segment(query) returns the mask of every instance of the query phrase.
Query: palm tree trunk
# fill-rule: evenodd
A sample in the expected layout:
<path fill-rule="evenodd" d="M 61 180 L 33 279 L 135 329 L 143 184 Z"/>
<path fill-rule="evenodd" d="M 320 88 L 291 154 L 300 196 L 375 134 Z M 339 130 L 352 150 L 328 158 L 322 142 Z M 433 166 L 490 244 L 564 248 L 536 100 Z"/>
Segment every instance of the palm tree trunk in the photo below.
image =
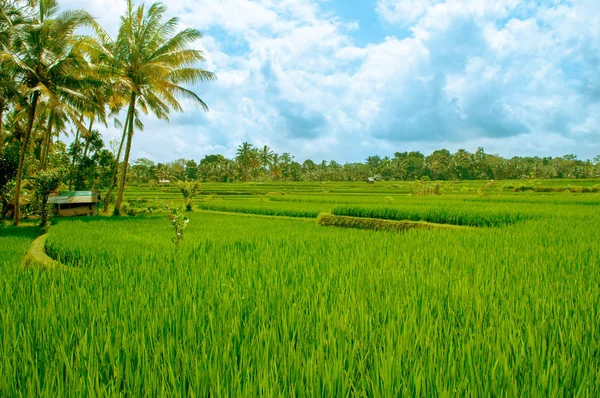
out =
<path fill-rule="evenodd" d="M 123 146 L 124 144 L 128 128 L 129 117 L 127 117 L 118 152 L 116 156 L 115 163 L 109 184 L 109 188 L 107 193 L 105 197 L 103 210 L 105 213 L 107 212 L 113 190 L 116 185 L 116 177 L 117 173 Z"/>
<path fill-rule="evenodd" d="M 3 122 L 3 116 L 5 109 L 5 102 L 0 100 L 0 148 L 2 148 L 4 144 Z"/>
<path fill-rule="evenodd" d="M 42 146 L 41 157 L 40 162 L 41 160 L 41 170 L 46 170 L 51 138 L 54 120 L 54 113 L 55 112 L 51 111 L 49 116 L 47 128 L 45 133 L 44 140 Z"/>
<path fill-rule="evenodd" d="M 71 165 L 71 170 L 69 180 L 69 192 L 72 188 L 73 178 L 74 173 L 75 161 L 77 153 L 76 150 L 73 154 Z M 77 150 L 79 143 L 80 128 L 78 126 L 76 130 L 76 135 L 74 143 L 75 145 L 74 149 Z M 83 121 L 83 117 L 84 119 L 83 112 L 80 117 L 79 124 L 80 126 Z"/>
<path fill-rule="evenodd" d="M 133 119 L 131 116 L 134 110 L 130 107 L 125 122 L 125 124 L 118 152 L 116 158 L 114 167 L 109 186 L 109 189 L 105 197 L 104 205 L 103 210 L 105 213 L 107 212 L 113 190 L 116 184 L 116 178 L 121 155 L 124 143 L 125 143 L 126 135 L 129 129 L 130 118 Z"/>
<path fill-rule="evenodd" d="M 41 219 L 40 227 L 45 227 L 47 224 L 48 215 L 47 208 L 48 196 L 50 195 L 44 195 L 42 199 Z"/>
<path fill-rule="evenodd" d="M 35 91 L 33 94 L 29 112 L 29 117 L 27 129 L 21 143 L 19 159 L 16 178 L 15 195 L 14 221 L 14 225 L 19 225 L 20 221 L 20 197 L 22 180 L 23 174 L 24 162 L 31 133 L 33 129 L 37 105 L 39 98 L 39 92 Z"/>
<path fill-rule="evenodd" d="M 70 190 L 71 192 L 72 188 L 73 179 L 75 171 L 75 159 L 77 154 L 76 152 L 79 145 L 79 129 L 77 129 L 75 138 L 74 143 L 74 150 L 75 150 L 72 157 L 70 174 L 69 179 L 69 192 Z"/>
<path fill-rule="evenodd" d="M 88 154 L 89 147 L 91 138 L 91 133 L 94 121 L 93 117 L 91 118 L 90 119 L 90 124 L 88 130 L 88 135 L 86 139 L 85 150 L 84 148 L 83 158 L 86 158 Z"/>
<path fill-rule="evenodd" d="M 128 129 L 127 140 L 125 150 L 125 154 L 122 166 L 121 167 L 121 178 L 118 183 L 119 183 L 119 187 L 118 192 L 117 199 L 115 203 L 114 215 L 119 215 L 125 186 L 127 170 L 131 147 L 132 138 L 134 131 L 134 122 L 133 124 L 135 103 L 136 99 L 135 94 L 133 94 L 130 106 L 130 115 Z"/>

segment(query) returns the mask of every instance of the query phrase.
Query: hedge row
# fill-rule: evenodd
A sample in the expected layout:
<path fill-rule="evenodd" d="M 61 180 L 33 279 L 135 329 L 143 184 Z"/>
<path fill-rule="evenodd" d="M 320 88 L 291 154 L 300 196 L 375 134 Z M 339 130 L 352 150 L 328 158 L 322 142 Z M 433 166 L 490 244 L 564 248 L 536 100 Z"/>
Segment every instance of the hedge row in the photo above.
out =
<path fill-rule="evenodd" d="M 588 187 L 576 186 L 557 187 L 543 186 L 538 186 L 534 187 L 525 185 L 523 186 L 514 187 L 513 192 L 536 192 L 549 193 L 553 192 L 558 193 L 564 192 L 569 193 L 600 193 L 600 184 L 596 184 L 596 185 Z"/>
<path fill-rule="evenodd" d="M 342 216 L 338 216 L 326 213 L 321 213 L 317 219 L 317 224 L 323 226 L 328 226 L 350 228 L 376 230 L 382 230 L 399 232 L 414 229 L 434 229 L 457 228 L 459 227 L 449 225 L 410 221 L 397 221 L 369 218 Z"/>

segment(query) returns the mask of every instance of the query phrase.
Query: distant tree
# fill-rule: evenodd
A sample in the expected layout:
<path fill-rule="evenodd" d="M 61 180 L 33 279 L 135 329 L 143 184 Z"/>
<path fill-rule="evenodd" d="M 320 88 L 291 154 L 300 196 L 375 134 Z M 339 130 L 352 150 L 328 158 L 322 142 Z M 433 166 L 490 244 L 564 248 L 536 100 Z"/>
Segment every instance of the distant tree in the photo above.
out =
<path fill-rule="evenodd" d="M 194 181 L 198 179 L 198 166 L 194 160 L 188 160 L 185 162 L 185 166 L 186 180 L 190 181 Z"/>
<path fill-rule="evenodd" d="M 198 166 L 199 178 L 203 181 L 214 181 L 225 182 L 232 181 L 235 177 L 234 162 L 219 154 L 217 155 L 208 155 L 203 158 Z"/>
<path fill-rule="evenodd" d="M 472 155 L 464 149 L 460 149 L 453 155 L 453 172 L 459 180 L 470 180 L 473 173 L 473 164 Z"/>
<path fill-rule="evenodd" d="M 270 167 L 272 161 L 275 154 L 266 144 L 260 151 L 259 155 L 262 166 L 266 168 Z"/>
<path fill-rule="evenodd" d="M 156 170 L 157 166 L 154 162 L 146 158 L 141 158 L 134 161 L 131 167 L 132 174 L 134 174 L 137 181 L 145 183 L 157 179 L 156 174 Z"/>
<path fill-rule="evenodd" d="M 249 181 L 251 176 L 251 172 L 255 169 L 260 165 L 259 153 L 253 147 L 253 145 L 247 142 L 243 142 L 238 148 L 236 154 L 236 162 L 242 174 L 241 174 L 243 181 Z"/>
<path fill-rule="evenodd" d="M 380 156 L 376 155 L 372 156 L 370 156 L 366 158 L 366 163 L 369 168 L 370 174 L 373 175 L 377 174 L 377 173 L 382 161 Z"/>

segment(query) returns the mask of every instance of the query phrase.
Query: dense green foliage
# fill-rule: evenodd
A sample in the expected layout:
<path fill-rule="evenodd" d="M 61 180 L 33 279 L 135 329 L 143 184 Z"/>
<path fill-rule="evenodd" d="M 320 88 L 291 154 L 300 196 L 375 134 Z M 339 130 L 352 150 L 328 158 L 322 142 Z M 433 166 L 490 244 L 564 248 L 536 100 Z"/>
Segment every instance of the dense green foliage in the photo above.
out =
<path fill-rule="evenodd" d="M 308 159 L 299 164 L 289 152 L 278 155 L 268 147 L 257 148 L 248 143 L 243 143 L 238 149 L 235 159 L 228 159 L 221 155 L 208 155 L 198 163 L 193 160 L 179 159 L 169 163 L 156 163 L 148 159 L 139 159 L 133 163 L 128 179 L 133 182 L 147 182 L 159 179 L 180 180 L 190 179 L 215 182 L 252 181 L 366 181 L 370 176 L 382 180 L 411 181 L 423 179 L 439 181 L 460 180 L 494 180 L 534 178 L 571 178 L 580 179 L 600 177 L 600 157 L 586 161 L 578 160 L 573 154 L 555 158 L 525 157 L 514 157 L 509 159 L 486 153 L 480 147 L 474 154 L 462 149 L 453 154 L 444 149 L 436 151 L 426 156 L 419 152 L 396 152 L 393 157 L 370 156 L 365 161 L 341 164 L 334 160 L 317 163 Z M 265 151 L 271 154 L 265 156 Z"/>
<path fill-rule="evenodd" d="M 207 109 L 206 104 L 192 91 L 183 85 L 214 80 L 214 74 L 197 67 L 204 60 L 202 52 L 193 45 L 203 35 L 194 28 L 178 29 L 178 18 L 167 18 L 165 6 L 159 2 L 146 7 L 144 3 L 137 7 L 129 0 L 115 40 L 85 10 L 62 10 L 57 0 L 13 0 L 0 2 L 0 168 L 12 181 L 10 201 L 5 191 L 10 181 L 0 181 L 2 217 L 12 210 L 15 225 L 19 224 L 26 199 L 24 182 L 33 175 L 49 168 L 63 168 L 68 171 L 62 181 L 68 189 L 108 188 L 109 192 L 118 184 L 115 214 L 120 212 L 134 130 L 143 127 L 139 113 L 152 112 L 158 119 L 166 119 L 171 110 L 182 111 L 181 98 Z M 123 127 L 123 137 L 114 154 L 104 148 L 104 142 L 93 124 L 99 122 L 108 127 L 108 116 L 116 116 L 126 108 L 125 122 L 113 121 L 116 127 Z M 4 146 L 19 147 L 17 162 L 5 162 Z M 70 132 L 76 137 L 68 149 L 57 138 Z M 40 202 L 36 210 L 44 215 L 44 205 Z M 120 165 L 121 177 L 115 178 Z"/>
<path fill-rule="evenodd" d="M 273 205 L 290 210 L 316 211 L 345 203 L 367 209 L 387 208 L 425 214 L 438 207 L 450 212 L 459 209 L 463 217 L 474 214 L 473 219 L 511 213 L 529 220 L 495 227 L 420 229 L 398 232 L 322 227 L 312 220 L 202 212 L 187 213 L 190 223 L 178 247 L 171 242 L 173 234 L 167 213 L 133 217 L 55 220 L 46 240 L 48 254 L 76 268 L 77 272 L 20 270 L 15 267 L 35 233 L 19 228 L 0 228 L 2 262 L 0 286 L 0 395 L 62 396 L 87 395 L 318 395 L 322 396 L 541 395 L 596 395 L 600 392 L 599 323 L 600 296 L 599 197 L 595 194 L 511 192 L 480 197 L 481 185 L 458 185 L 453 194 L 425 197 L 410 196 L 403 185 L 331 184 L 324 190 L 321 184 L 237 185 L 233 196 L 229 185 L 203 186 L 222 199 L 203 202 L 259 209 Z M 148 206 L 165 201 L 183 202 L 176 186 L 166 192 L 131 186 L 131 193 L 144 197 Z M 390 205 L 383 202 L 389 195 L 395 199 Z"/>

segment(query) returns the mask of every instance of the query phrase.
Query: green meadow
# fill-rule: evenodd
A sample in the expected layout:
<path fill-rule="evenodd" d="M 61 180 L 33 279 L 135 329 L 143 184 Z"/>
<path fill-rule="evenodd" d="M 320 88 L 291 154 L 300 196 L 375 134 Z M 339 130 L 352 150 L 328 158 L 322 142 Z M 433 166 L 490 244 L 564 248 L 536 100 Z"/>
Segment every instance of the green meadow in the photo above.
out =
<path fill-rule="evenodd" d="M 172 243 L 173 232 L 162 205 L 181 206 L 184 202 L 175 187 L 129 186 L 126 199 L 131 217 L 54 218 L 46 237 L 45 252 L 68 267 L 64 270 L 22 268 L 18 262 L 40 230 L 34 227 L 0 227 L 0 396 L 258 396 L 597 396 L 600 392 L 600 195 L 596 193 L 520 191 L 514 182 L 443 183 L 441 195 L 420 197 L 411 193 L 411 183 L 205 184 L 193 207 L 183 241 L 177 246 Z M 449 224 L 456 228 L 412 229 L 396 232 L 317 225 L 318 213 L 364 218 Z M 558 187 L 574 186 L 577 182 L 563 181 Z M 546 181 L 533 186 L 551 186 Z"/>

